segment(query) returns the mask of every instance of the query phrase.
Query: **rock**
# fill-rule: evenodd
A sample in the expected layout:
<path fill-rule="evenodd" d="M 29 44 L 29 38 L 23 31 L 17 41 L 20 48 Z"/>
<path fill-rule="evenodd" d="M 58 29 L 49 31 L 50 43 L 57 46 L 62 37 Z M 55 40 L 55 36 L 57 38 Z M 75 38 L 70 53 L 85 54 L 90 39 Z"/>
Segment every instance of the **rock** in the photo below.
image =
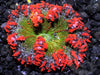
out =
<path fill-rule="evenodd" d="M 79 75 L 87 75 L 87 71 L 85 70 L 81 70 L 80 72 L 79 70 Z"/>
<path fill-rule="evenodd" d="M 3 42 L 0 38 L 0 43 L 2 43 Z"/>
<path fill-rule="evenodd" d="M 35 75 L 35 71 L 33 71 L 29 74 L 31 75 Z"/>
<path fill-rule="evenodd" d="M 8 69 L 8 64 L 9 64 L 6 60 L 6 58 L 4 62 L 5 63 L 3 63 L 6 69 Z"/>
<path fill-rule="evenodd" d="M 2 14 L 2 11 L 3 9 L 0 5 L 0 14 Z"/>
<path fill-rule="evenodd" d="M 89 5 L 85 8 L 85 10 L 89 15 L 93 15 L 95 12 L 95 11 L 96 10 L 92 11 L 92 7 L 93 6 Z"/>
<path fill-rule="evenodd" d="M 39 75 L 44 75 L 41 73 L 41 72 L 37 74 Z"/>
<path fill-rule="evenodd" d="M 93 75 L 93 72 L 91 71 L 86 74 L 88 75 Z"/>
<path fill-rule="evenodd" d="M 74 2 L 74 4 L 73 8 L 78 11 L 84 11 L 85 10 L 87 5 L 89 5 L 90 0 L 74 0 L 73 4 Z"/>
<path fill-rule="evenodd" d="M 7 56 L 8 52 L 4 50 L 5 51 L 1 50 L 1 56 L 3 57 Z"/>
<path fill-rule="evenodd" d="M 22 71 L 21 72 L 23 75 L 27 75 L 27 72 L 26 71 Z"/>
<path fill-rule="evenodd" d="M 100 32 L 100 27 L 99 25 L 97 32 Z"/>
<path fill-rule="evenodd" d="M 88 64 L 88 61 L 83 61 L 85 62 L 81 65 L 83 65 L 83 69 L 89 71 L 91 70 L 91 66 L 89 62 Z"/>
<path fill-rule="evenodd" d="M 13 67 L 17 69 L 15 61 L 13 59 L 13 61 L 9 63 L 8 68 L 10 69 L 14 68 Z"/>
<path fill-rule="evenodd" d="M 3 30 L 6 24 L 6 22 L 2 24 L 1 27 Z"/>
<path fill-rule="evenodd" d="M 2 35 L 1 38 L 4 44 L 5 43 L 8 41 L 6 40 L 7 36 L 6 35 Z"/>
<path fill-rule="evenodd" d="M 100 13 L 97 13 L 93 16 L 94 20 L 99 21 L 100 21 Z"/>
<path fill-rule="evenodd" d="M 98 69 L 94 71 L 93 74 L 94 75 L 100 75 L 100 69 Z"/>
<path fill-rule="evenodd" d="M 5 71 L 5 75 L 13 75 L 12 71 Z"/>
<path fill-rule="evenodd" d="M 85 9 L 85 10 L 89 15 L 93 15 L 97 12 L 99 11 L 100 7 L 100 6 L 97 2 L 96 4 L 90 5 L 88 5 Z"/>
<path fill-rule="evenodd" d="M 1 65 L 0 67 L 0 73 L 4 72 L 3 71 L 3 69 Z"/>
<path fill-rule="evenodd" d="M 93 50 L 91 52 L 97 56 L 99 56 L 100 54 L 100 47 L 96 46 L 93 46 Z"/>
<path fill-rule="evenodd" d="M 96 61 L 96 64 L 99 69 L 100 69 L 100 59 Z"/>
<path fill-rule="evenodd" d="M 4 71 L 4 75 L 7 75 L 8 71 L 6 68 Z"/>
<path fill-rule="evenodd" d="M 2 21 L 3 23 L 7 21 L 8 20 L 4 17 L 3 16 Z"/>
<path fill-rule="evenodd" d="M 99 3 L 99 0 L 91 0 L 90 3 L 91 5 L 97 3 Z"/>
<path fill-rule="evenodd" d="M 100 31 L 98 32 L 97 32 L 94 34 L 96 39 L 100 42 Z"/>
<path fill-rule="evenodd" d="M 17 68 L 18 71 L 22 70 L 21 69 L 21 65 L 18 65 Z"/>
<path fill-rule="evenodd" d="M 4 47 L 3 46 L 2 42 L 1 44 L 0 42 L 0 48 Z M 0 50 L 0 54 L 1 56 L 1 52 Z"/>
<path fill-rule="evenodd" d="M 91 28 L 90 21 L 88 21 L 85 25 L 87 28 L 88 29 L 90 30 Z"/>
<path fill-rule="evenodd" d="M 64 2 L 65 2 L 72 5 L 73 6 L 75 2 L 74 0 L 64 0 Z M 61 0 L 61 1 L 62 1 L 63 0 Z"/>
<path fill-rule="evenodd" d="M 2 39 L 6 39 L 6 35 L 3 34 L 1 37 Z"/>
<path fill-rule="evenodd" d="M 2 35 L 2 32 L 0 32 L 0 39 Z"/>
<path fill-rule="evenodd" d="M 55 75 L 59 75 L 59 73 L 55 73 Z"/>
<path fill-rule="evenodd" d="M 98 42 L 97 41 L 96 39 L 92 37 L 92 39 L 91 40 L 93 45 L 94 45 Z"/>
<path fill-rule="evenodd" d="M 6 57 L 8 54 L 8 50 L 7 52 L 8 48 L 8 45 L 4 45 L 3 43 L 3 47 L 2 45 L 0 52 L 2 57 Z"/>
<path fill-rule="evenodd" d="M 17 70 L 13 70 L 13 75 L 25 75 L 21 73 L 21 72 Z"/>
<path fill-rule="evenodd" d="M 35 72 L 35 75 L 44 75 L 40 72 L 39 74 L 39 72 Z"/>
<path fill-rule="evenodd" d="M 93 27 L 99 27 L 100 26 L 100 22 L 98 22 L 94 20 L 90 20 L 90 25 Z"/>
<path fill-rule="evenodd" d="M 100 11 L 100 3 L 95 3 L 94 7 L 96 7 L 96 9 L 99 13 Z"/>
<path fill-rule="evenodd" d="M 46 73 L 43 75 L 52 75 L 52 73 Z"/>
<path fill-rule="evenodd" d="M 15 4 L 11 4 L 13 5 L 10 5 L 10 9 L 15 9 Z"/>
<path fill-rule="evenodd" d="M 86 23 L 87 23 L 89 15 L 88 17 L 88 14 L 85 12 L 81 12 L 78 14 L 80 14 L 85 24 Z"/>
<path fill-rule="evenodd" d="M 86 18 L 88 18 L 89 17 L 86 12 L 80 12 L 81 17 Z"/>
<path fill-rule="evenodd" d="M 7 10 L 3 13 L 3 17 L 7 19 L 8 19 L 9 11 Z"/>
<path fill-rule="evenodd" d="M 29 74 L 30 70 L 30 68 L 28 67 L 26 67 L 22 70 L 26 72 L 26 74 Z"/>
<path fill-rule="evenodd" d="M 13 58 L 8 55 L 6 58 L 7 62 L 13 61 L 12 60 Z"/>
<path fill-rule="evenodd" d="M 98 59 L 97 55 L 96 57 L 95 54 L 92 53 L 90 57 L 91 61 L 91 63 L 95 64 Z"/>
<path fill-rule="evenodd" d="M 76 75 L 74 73 L 70 73 L 69 75 Z"/>
<path fill-rule="evenodd" d="M 68 72 L 64 72 L 64 75 L 69 75 L 69 73 Z"/>
<path fill-rule="evenodd" d="M 11 0 L 7 2 L 7 6 L 11 5 L 13 2 L 13 0 Z"/>
<path fill-rule="evenodd" d="M 34 5 L 35 4 L 40 2 L 37 0 L 31 0 L 34 1 Z"/>
<path fill-rule="evenodd" d="M 99 28 L 95 27 L 91 29 L 91 34 L 94 38 L 96 32 L 98 29 Z M 95 37 L 95 39 L 96 39 L 96 38 Z"/>

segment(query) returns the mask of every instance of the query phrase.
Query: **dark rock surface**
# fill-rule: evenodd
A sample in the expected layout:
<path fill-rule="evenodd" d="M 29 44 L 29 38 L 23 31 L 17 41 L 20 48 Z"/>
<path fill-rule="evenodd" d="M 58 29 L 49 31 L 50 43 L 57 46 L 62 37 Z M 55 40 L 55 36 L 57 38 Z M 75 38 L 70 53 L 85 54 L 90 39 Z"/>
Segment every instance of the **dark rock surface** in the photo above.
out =
<path fill-rule="evenodd" d="M 100 31 L 98 32 L 95 33 L 95 37 L 100 43 Z"/>
<path fill-rule="evenodd" d="M 99 21 L 100 21 L 100 13 L 96 13 L 93 17 L 94 20 Z"/>
<path fill-rule="evenodd" d="M 87 28 L 91 30 L 92 39 L 90 40 L 92 41 L 91 44 L 87 44 L 89 45 L 88 50 L 86 53 L 86 57 L 87 56 L 84 60 L 84 63 L 80 65 L 79 69 L 77 70 L 68 70 L 63 72 L 49 73 L 43 73 L 43 74 L 39 72 L 28 69 L 30 68 L 25 68 L 19 64 L 16 60 L 13 59 L 12 55 L 11 50 L 10 50 L 6 40 L 6 36 L 7 37 L 3 27 L 4 27 L 5 23 L 8 19 L 7 16 L 9 15 L 9 11 L 16 8 L 16 3 L 21 4 L 25 4 L 23 3 L 27 4 L 27 0 L 0 0 L 0 71 L 0 75 L 100 75 L 100 0 L 45 0 L 45 1 L 53 4 L 57 4 L 62 5 L 67 2 L 67 3 L 71 4 L 76 11 L 80 13 L 82 18 L 83 18 L 83 22 L 84 22 Z M 33 4 L 34 3 L 40 2 L 40 0 L 31 0 Z M 1 24 L 2 24 L 4 25 L 1 26 Z"/>

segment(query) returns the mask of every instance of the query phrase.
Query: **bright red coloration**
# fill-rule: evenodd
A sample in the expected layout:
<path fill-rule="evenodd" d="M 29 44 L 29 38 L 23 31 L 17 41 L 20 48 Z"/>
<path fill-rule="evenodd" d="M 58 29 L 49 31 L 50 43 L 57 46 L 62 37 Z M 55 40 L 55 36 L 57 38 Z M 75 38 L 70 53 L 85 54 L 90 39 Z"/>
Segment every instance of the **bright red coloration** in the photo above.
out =
<path fill-rule="evenodd" d="M 55 67 L 53 63 L 52 62 L 50 63 L 51 69 L 55 71 Z"/>
<path fill-rule="evenodd" d="M 7 38 L 8 43 L 12 49 L 16 49 L 17 44 L 13 42 L 17 41 L 15 40 L 17 39 L 13 36 L 17 35 L 17 33 L 12 33 L 14 34 L 9 35 Z"/>
<path fill-rule="evenodd" d="M 78 69 L 80 62 L 78 60 L 74 59 L 74 62 L 76 66 L 76 69 Z"/>
<path fill-rule="evenodd" d="M 48 12 L 46 16 L 46 19 L 52 21 L 53 22 L 56 18 L 57 20 L 59 16 L 57 15 L 60 13 L 62 13 L 62 7 L 60 6 L 55 5 L 57 6 L 50 6 L 52 7 Z"/>
<path fill-rule="evenodd" d="M 88 47 L 87 42 L 89 43 L 91 42 L 90 40 L 92 37 L 89 30 L 87 30 L 87 27 L 84 27 L 84 23 L 81 21 L 82 19 L 79 14 L 75 11 L 73 9 L 71 5 L 65 4 L 62 6 L 55 5 L 47 3 L 46 3 L 43 1 L 40 2 L 42 3 L 38 3 L 34 5 L 22 5 L 17 7 L 17 9 L 11 11 L 11 14 L 7 17 L 9 17 L 9 19 L 5 27 L 4 28 L 7 33 L 7 41 L 10 46 L 10 47 L 13 51 L 13 55 L 18 61 L 22 63 L 21 64 L 26 66 L 27 65 L 32 65 L 39 66 L 39 67 L 41 70 L 41 72 L 47 70 L 47 72 L 56 71 L 56 69 L 60 69 L 62 71 L 67 66 L 72 66 L 72 64 L 74 64 L 76 65 L 76 69 L 78 69 L 80 63 L 83 63 L 83 60 L 86 56 L 84 52 L 86 52 Z M 48 29 L 46 33 L 45 34 L 47 33 L 50 28 L 50 26 L 54 23 L 58 20 L 59 22 L 59 18 L 64 17 L 63 21 L 62 22 L 66 21 L 68 24 L 68 28 L 66 29 L 62 29 L 54 32 L 54 33 L 58 33 L 62 31 L 67 31 L 69 32 L 68 37 L 66 34 L 65 37 L 65 46 L 60 46 L 63 47 L 65 48 L 63 49 L 57 49 L 59 50 L 53 53 L 52 52 L 52 56 L 50 59 L 47 55 L 46 57 L 46 53 L 48 50 L 48 44 L 46 43 L 47 39 L 45 40 L 42 36 L 38 36 L 36 39 L 34 44 L 33 45 L 33 54 L 31 53 L 25 53 L 25 48 L 20 47 L 22 42 L 26 41 L 24 40 L 30 37 L 18 36 L 17 34 L 19 33 L 16 33 L 16 29 L 21 27 L 22 28 L 16 20 L 17 20 L 19 16 L 20 19 L 19 13 L 21 16 L 21 13 L 23 13 L 27 20 L 27 22 L 30 26 L 31 23 L 32 21 L 33 25 L 33 27 L 37 28 L 44 23 L 44 19 L 46 19 L 50 24 L 49 28 L 48 26 L 47 29 Z M 45 10 L 47 12 L 46 15 L 43 15 L 44 13 Z M 31 20 L 31 22 L 29 21 L 28 18 L 32 19 Z M 68 50 L 67 51 L 67 47 L 70 47 L 72 48 L 68 48 Z M 59 27 L 62 25 L 60 24 L 58 27 Z"/>
<path fill-rule="evenodd" d="M 68 41 L 69 45 L 70 43 L 72 48 L 76 43 L 77 38 L 78 39 L 76 34 L 69 34 L 67 38 L 65 40 L 66 44 Z"/>
<path fill-rule="evenodd" d="M 17 9 L 20 10 L 20 6 L 18 4 Z"/>
<path fill-rule="evenodd" d="M 87 32 L 80 33 L 82 34 L 80 35 L 86 37 L 85 40 L 86 41 L 90 43 L 92 41 L 88 40 L 92 38 L 92 35 L 91 37 L 88 30 Z"/>
<path fill-rule="evenodd" d="M 65 62 L 65 56 L 66 58 L 65 54 L 62 49 L 59 49 L 57 52 L 52 54 L 55 61 L 56 67 L 63 67 L 63 66 Z"/>
<path fill-rule="evenodd" d="M 15 40 L 20 41 L 24 41 L 25 39 L 25 37 L 24 36 L 20 36 Z"/>
<path fill-rule="evenodd" d="M 12 55 L 15 57 L 17 57 L 21 52 L 22 51 L 18 51 Z"/>
<path fill-rule="evenodd" d="M 39 68 L 41 68 L 45 66 L 47 62 L 46 59 Z"/>
<path fill-rule="evenodd" d="M 44 16 L 45 15 L 41 14 L 41 10 L 37 9 L 34 9 L 32 12 L 30 17 L 31 21 L 32 22 L 33 22 L 35 27 L 38 27 L 39 25 L 39 23 L 43 23 L 43 20 Z"/>
<path fill-rule="evenodd" d="M 16 59 L 20 62 L 21 60 L 21 58 Z"/>
<path fill-rule="evenodd" d="M 25 59 L 24 57 L 21 61 L 21 64 L 24 65 L 25 63 Z"/>
<path fill-rule="evenodd" d="M 54 17 L 55 17 L 53 13 L 54 12 L 48 12 L 46 18 L 47 20 L 51 19 L 49 20 L 54 21 Z"/>
<path fill-rule="evenodd" d="M 70 51 L 72 56 L 76 59 L 78 59 L 77 54 L 76 56 L 76 51 L 70 50 L 72 51 Z"/>
<path fill-rule="evenodd" d="M 67 16 L 68 16 L 72 10 L 72 6 L 67 4 L 64 4 L 63 6 L 63 10 L 67 10 L 65 11 L 66 15 Z"/>
<path fill-rule="evenodd" d="M 69 24 L 69 32 L 72 33 L 77 30 L 82 30 L 83 26 L 84 28 L 84 24 L 85 23 L 81 22 L 81 18 L 80 17 L 78 18 L 75 17 L 71 20 L 67 20 L 67 21 Z"/>
<path fill-rule="evenodd" d="M 28 59 L 27 64 L 32 64 L 31 61 L 31 55 L 30 55 L 26 58 Z"/>
<path fill-rule="evenodd" d="M 45 44 L 45 40 L 42 36 L 38 36 L 33 46 L 35 51 L 34 55 L 35 55 L 33 62 L 33 64 L 37 65 L 37 66 L 41 65 L 42 62 L 45 54 L 45 49 L 47 49 L 47 47 L 45 47 L 46 43 Z"/>
<path fill-rule="evenodd" d="M 13 34 L 8 35 L 7 39 L 8 43 L 10 46 L 10 48 L 14 50 L 15 48 L 16 50 L 17 42 L 15 41 L 24 41 L 25 39 L 25 37 L 24 36 L 20 36 L 16 38 L 15 35 L 16 37 L 17 33 L 13 33 Z"/>
<path fill-rule="evenodd" d="M 8 21 L 5 27 L 4 28 L 7 33 L 7 36 L 10 32 L 10 30 L 17 26 L 17 23 L 16 22 Z"/>
<path fill-rule="evenodd" d="M 12 12 L 12 16 L 13 15 L 17 17 L 18 17 L 18 10 L 16 9 L 14 10 L 12 10 L 11 14 Z"/>

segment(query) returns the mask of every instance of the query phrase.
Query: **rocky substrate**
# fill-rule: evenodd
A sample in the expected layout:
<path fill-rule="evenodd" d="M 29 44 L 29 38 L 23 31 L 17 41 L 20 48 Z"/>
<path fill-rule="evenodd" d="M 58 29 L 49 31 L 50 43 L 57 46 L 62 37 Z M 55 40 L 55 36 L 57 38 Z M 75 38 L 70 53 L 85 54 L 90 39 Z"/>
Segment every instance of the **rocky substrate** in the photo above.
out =
<path fill-rule="evenodd" d="M 83 22 L 84 22 L 86 27 L 90 30 L 91 30 L 92 39 L 90 40 L 93 41 L 89 44 L 88 45 L 88 49 L 86 53 L 86 57 L 87 56 L 84 60 L 84 63 L 80 65 L 80 66 L 77 70 L 69 69 L 66 71 L 65 69 L 63 72 L 47 73 L 43 73 L 39 72 L 38 68 L 35 68 L 35 71 L 31 70 L 29 67 L 25 68 L 25 67 L 20 65 L 12 56 L 12 54 L 8 44 L 7 45 L 6 37 L 7 39 L 6 32 L 4 30 L 4 26 L 6 25 L 5 21 L 6 22 L 8 18 L 7 17 L 9 14 L 10 10 L 15 9 L 18 2 L 18 4 L 27 4 L 27 0 L 22 0 L 24 1 L 18 0 L 0 0 L 0 5 L 1 3 L 0 10 L 0 75 L 100 75 L 100 43 L 99 45 L 100 41 L 100 1 L 98 0 L 46 0 L 44 1 L 54 4 L 64 5 L 62 4 L 66 3 L 71 4 L 75 11 L 76 10 L 79 14 L 80 12 L 82 19 L 83 17 Z M 36 3 L 41 1 L 40 0 L 32 0 L 32 3 Z"/>

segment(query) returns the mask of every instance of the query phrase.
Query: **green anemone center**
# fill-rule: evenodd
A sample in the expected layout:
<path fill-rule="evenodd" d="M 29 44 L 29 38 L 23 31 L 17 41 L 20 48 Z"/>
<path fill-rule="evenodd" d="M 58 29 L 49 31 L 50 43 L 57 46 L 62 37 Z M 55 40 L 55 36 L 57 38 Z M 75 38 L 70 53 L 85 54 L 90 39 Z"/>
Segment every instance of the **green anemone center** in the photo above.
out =
<path fill-rule="evenodd" d="M 59 49 L 63 49 L 63 51 L 65 46 L 66 46 L 64 41 L 68 34 L 68 31 L 65 30 L 68 29 L 68 24 L 66 22 L 67 19 L 63 20 L 65 19 L 62 17 L 53 23 L 48 22 L 44 17 L 44 22 L 41 24 L 40 24 L 38 28 L 36 28 L 34 27 L 32 22 L 31 22 L 30 18 L 23 17 L 20 21 L 19 19 L 19 26 L 16 31 L 18 34 L 19 35 L 24 35 L 26 39 L 25 38 L 25 43 L 24 41 L 21 45 L 26 48 L 26 51 L 30 51 L 30 49 L 34 49 L 33 46 L 33 45 L 35 41 L 38 36 L 42 36 L 46 41 L 46 42 L 48 45 L 48 49 L 46 53 L 48 56 L 51 56 L 52 54 L 53 53 Z M 28 23 L 27 21 L 28 19 Z"/>

